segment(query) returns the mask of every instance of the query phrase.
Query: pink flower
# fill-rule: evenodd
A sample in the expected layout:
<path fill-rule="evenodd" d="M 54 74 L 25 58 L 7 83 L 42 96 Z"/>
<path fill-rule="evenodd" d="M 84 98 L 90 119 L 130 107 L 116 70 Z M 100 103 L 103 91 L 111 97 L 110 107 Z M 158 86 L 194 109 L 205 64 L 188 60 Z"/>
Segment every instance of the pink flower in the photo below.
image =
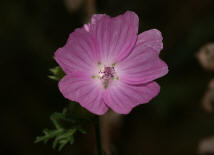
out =
<path fill-rule="evenodd" d="M 58 49 L 55 53 L 55 58 L 57 62 L 62 68 L 66 74 L 59 83 L 59 88 L 64 97 L 73 101 L 79 102 L 81 106 L 86 108 L 91 112 L 100 115 L 104 114 L 109 108 L 120 114 L 127 114 L 137 105 L 147 103 L 160 92 L 160 87 L 154 80 L 167 74 L 168 70 L 167 66 L 159 57 L 159 53 L 163 47 L 161 34 L 158 30 L 154 29 L 138 34 L 138 17 L 134 12 L 128 11 L 123 14 L 116 17 L 112 18 L 104 14 L 99 14 L 93 15 L 91 23 L 87 24 L 71 33 L 64 47 Z"/>

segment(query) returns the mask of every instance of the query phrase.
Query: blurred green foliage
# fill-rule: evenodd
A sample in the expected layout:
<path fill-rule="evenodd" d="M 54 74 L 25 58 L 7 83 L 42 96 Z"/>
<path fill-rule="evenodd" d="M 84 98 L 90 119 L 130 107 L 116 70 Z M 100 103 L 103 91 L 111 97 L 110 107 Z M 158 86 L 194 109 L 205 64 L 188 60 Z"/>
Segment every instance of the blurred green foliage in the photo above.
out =
<path fill-rule="evenodd" d="M 50 69 L 50 72 L 53 74 L 48 76 L 48 77 L 53 80 L 59 81 L 65 74 L 63 70 L 58 66 L 55 67 Z"/>

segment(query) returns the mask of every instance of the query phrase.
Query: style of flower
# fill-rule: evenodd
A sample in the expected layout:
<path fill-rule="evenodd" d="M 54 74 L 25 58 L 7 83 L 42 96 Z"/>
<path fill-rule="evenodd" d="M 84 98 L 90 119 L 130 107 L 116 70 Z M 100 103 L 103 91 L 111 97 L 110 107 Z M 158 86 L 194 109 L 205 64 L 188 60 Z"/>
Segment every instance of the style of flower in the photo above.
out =
<path fill-rule="evenodd" d="M 137 15 L 134 12 L 128 11 L 123 14 L 112 18 L 105 14 L 96 14 L 92 16 L 91 23 L 87 24 L 71 33 L 66 43 L 63 47 L 58 49 L 55 53 L 55 59 L 64 71 L 66 75 L 61 79 L 58 85 L 60 91 L 64 97 L 70 100 L 78 102 L 83 107 L 95 114 L 101 115 L 105 113 L 109 108 L 118 113 L 123 114 L 128 114 L 132 109 L 138 105 L 147 103 L 159 93 L 160 87 L 154 80 L 167 74 L 168 70 L 167 64 L 159 58 L 159 54 L 163 47 L 161 34 L 158 30 L 154 29 L 138 34 L 138 28 L 139 20 Z"/>

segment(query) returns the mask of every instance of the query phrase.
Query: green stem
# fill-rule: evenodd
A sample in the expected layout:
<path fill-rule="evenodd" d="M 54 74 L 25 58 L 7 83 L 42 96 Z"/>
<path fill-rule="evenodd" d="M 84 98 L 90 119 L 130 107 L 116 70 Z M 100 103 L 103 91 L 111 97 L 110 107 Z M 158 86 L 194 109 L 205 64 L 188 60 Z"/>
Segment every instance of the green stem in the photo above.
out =
<path fill-rule="evenodd" d="M 96 116 L 95 129 L 96 138 L 97 150 L 97 155 L 102 155 L 102 146 L 101 142 L 100 129 L 99 116 Z"/>

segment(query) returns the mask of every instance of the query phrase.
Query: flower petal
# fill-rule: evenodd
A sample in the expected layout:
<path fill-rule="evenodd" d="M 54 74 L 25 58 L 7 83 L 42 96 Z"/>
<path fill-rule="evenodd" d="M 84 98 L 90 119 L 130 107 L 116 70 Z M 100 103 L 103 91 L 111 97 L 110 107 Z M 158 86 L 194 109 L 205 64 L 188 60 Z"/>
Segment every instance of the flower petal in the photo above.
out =
<path fill-rule="evenodd" d="M 107 105 L 116 112 L 122 114 L 127 114 L 136 106 L 140 104 L 144 104 L 147 103 L 154 97 L 159 93 L 160 89 L 159 85 L 155 82 L 153 82 L 141 85 L 130 85 L 122 82 L 118 80 L 117 82 L 116 80 L 106 92 L 104 96 L 104 98 L 106 105 Z"/>
<path fill-rule="evenodd" d="M 91 24 L 96 24 L 96 23 L 100 21 L 98 20 L 100 20 L 104 17 L 108 15 L 105 14 L 94 14 L 91 19 Z"/>
<path fill-rule="evenodd" d="M 163 38 L 161 32 L 159 30 L 155 29 L 153 29 L 146 31 L 141 33 L 141 34 L 138 35 L 137 42 L 138 46 L 143 45 L 145 47 L 149 47 L 153 48 L 156 52 L 160 53 L 161 49 L 162 51 L 163 45 L 163 41 L 162 43 Z"/>
<path fill-rule="evenodd" d="M 71 33 L 64 47 L 58 49 L 55 53 L 55 58 L 57 62 L 67 74 L 68 73 L 79 71 L 88 71 L 96 65 L 97 53 L 96 43 L 95 41 L 89 33 L 83 28 L 80 28 L 75 30 L 75 31 Z"/>
<path fill-rule="evenodd" d="M 129 53 L 133 47 L 136 41 L 138 30 L 138 17 L 134 12 L 128 11 L 123 14 L 119 16 L 112 18 L 108 17 L 110 16 L 104 15 L 94 16 L 92 23 L 94 22 L 96 24 L 91 24 L 90 29 L 90 31 L 92 34 L 97 40 L 99 47 L 100 56 L 102 60 L 101 61 L 105 63 L 114 63 L 119 61 L 126 57 Z"/>
<path fill-rule="evenodd" d="M 162 48 L 162 38 L 158 30 L 150 30 L 139 35 L 137 42 L 134 48 L 128 57 L 121 62 L 117 63 L 116 69 L 118 73 L 119 78 L 123 81 L 130 84 L 141 84 L 149 82 L 163 76 L 168 73 L 168 68 L 165 62 L 160 59 L 159 57 L 159 53 Z"/>
<path fill-rule="evenodd" d="M 107 15 L 104 14 L 94 14 L 91 18 L 91 22 L 86 24 L 83 25 L 85 26 L 83 26 L 86 31 L 89 32 L 91 29 L 91 24 L 95 24 L 101 19 Z"/>
<path fill-rule="evenodd" d="M 101 80 L 97 80 L 93 79 L 87 75 L 81 74 L 77 74 L 76 73 L 69 75 L 65 75 L 60 81 L 58 86 L 59 86 L 60 91 L 63 95 L 66 98 L 73 101 L 79 102 L 81 106 L 85 108 L 91 112 L 96 114 L 101 115 L 105 113 L 108 109 L 108 108 L 105 104 L 102 97 L 104 89 L 100 81 Z"/>

